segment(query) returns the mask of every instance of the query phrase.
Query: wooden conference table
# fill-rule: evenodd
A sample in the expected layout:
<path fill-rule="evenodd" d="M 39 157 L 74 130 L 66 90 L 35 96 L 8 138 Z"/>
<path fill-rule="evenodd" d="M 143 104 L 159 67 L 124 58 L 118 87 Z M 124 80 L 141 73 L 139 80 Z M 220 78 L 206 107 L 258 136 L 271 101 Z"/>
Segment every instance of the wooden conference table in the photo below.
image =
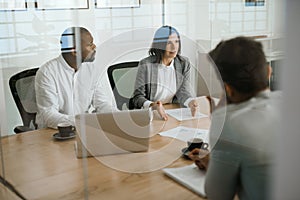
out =
<path fill-rule="evenodd" d="M 90 199 L 182 199 L 202 199 L 199 196 L 165 176 L 160 169 L 145 173 L 134 173 L 123 172 L 106 165 L 94 157 L 78 159 L 75 154 L 74 147 L 75 139 L 61 141 L 53 140 L 52 136 L 58 130 L 50 129 L 42 129 L 34 131 L 2 138 L 2 145 L 6 180 L 26 199 L 61 199 L 65 200 Z M 180 156 L 182 147 L 186 146 L 184 142 L 161 136 L 157 134 L 151 137 L 149 151 L 157 151 L 169 144 L 173 140 L 173 146 L 172 153 L 179 155 L 174 162 L 168 163 L 166 167 L 177 167 L 192 164 L 192 161 L 184 159 Z M 181 125 L 208 129 L 210 124 L 209 117 L 205 118 L 180 122 L 169 116 L 169 120 L 165 122 L 156 118 L 152 121 L 153 126 L 160 127 L 158 131 L 163 131 Z M 157 160 L 164 160 L 168 155 L 162 156 Z M 121 168 L 124 162 L 121 158 L 119 164 Z M 119 155 L 114 155 L 111 159 L 116 159 Z M 151 162 L 156 162 L 156 160 L 151 160 Z M 109 156 L 105 159 L 110 159 Z"/>

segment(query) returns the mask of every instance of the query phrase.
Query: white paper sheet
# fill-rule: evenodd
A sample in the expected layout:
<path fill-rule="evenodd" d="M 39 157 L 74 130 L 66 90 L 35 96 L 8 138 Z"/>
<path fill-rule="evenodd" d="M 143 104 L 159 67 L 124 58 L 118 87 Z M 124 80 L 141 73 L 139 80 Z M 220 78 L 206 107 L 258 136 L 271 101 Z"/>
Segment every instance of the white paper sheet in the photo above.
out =
<path fill-rule="evenodd" d="M 206 197 L 205 188 L 205 172 L 198 169 L 198 167 L 194 164 L 186 166 L 177 168 L 167 168 L 163 169 L 163 172 L 168 176 L 177 182 L 181 184 L 199 195 L 203 197 Z"/>
<path fill-rule="evenodd" d="M 200 129 L 190 128 L 182 126 L 178 126 L 178 127 L 159 133 L 162 136 L 168 137 L 175 138 L 182 141 L 186 142 L 191 139 L 194 138 L 199 138 L 203 139 L 204 143 L 208 141 L 208 130 L 206 129 Z"/>
<path fill-rule="evenodd" d="M 186 120 L 202 118 L 206 117 L 208 116 L 204 114 L 199 112 L 196 112 L 196 116 L 195 114 L 194 118 L 191 114 L 191 112 L 190 108 L 180 108 L 176 109 L 172 109 L 166 110 L 166 113 L 171 116 L 178 120 L 178 121 L 182 121 Z"/>

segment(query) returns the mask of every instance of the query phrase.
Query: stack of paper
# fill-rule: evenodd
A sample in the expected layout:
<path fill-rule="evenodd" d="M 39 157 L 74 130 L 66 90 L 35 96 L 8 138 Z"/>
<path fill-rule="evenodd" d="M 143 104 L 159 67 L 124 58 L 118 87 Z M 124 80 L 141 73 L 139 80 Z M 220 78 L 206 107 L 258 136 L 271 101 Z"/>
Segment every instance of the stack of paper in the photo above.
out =
<path fill-rule="evenodd" d="M 181 126 L 178 126 L 178 127 L 162 132 L 158 133 L 162 136 L 168 137 L 175 138 L 182 141 L 186 142 L 191 139 L 194 138 L 200 138 L 204 140 L 206 143 L 208 140 L 208 130 L 206 129 L 198 129 Z"/>
<path fill-rule="evenodd" d="M 202 113 L 198 112 L 197 111 L 194 117 L 192 116 L 190 108 L 179 108 L 177 109 L 172 109 L 166 110 L 166 113 L 171 116 L 173 117 L 179 121 L 189 120 L 202 118 L 207 117 L 208 117 L 208 116 Z"/>
<path fill-rule="evenodd" d="M 178 168 L 167 168 L 163 169 L 163 172 L 168 176 L 179 183 L 191 190 L 199 195 L 203 197 L 206 197 L 204 185 L 205 185 L 205 172 L 198 169 L 198 167 L 194 164 L 191 165 Z"/>

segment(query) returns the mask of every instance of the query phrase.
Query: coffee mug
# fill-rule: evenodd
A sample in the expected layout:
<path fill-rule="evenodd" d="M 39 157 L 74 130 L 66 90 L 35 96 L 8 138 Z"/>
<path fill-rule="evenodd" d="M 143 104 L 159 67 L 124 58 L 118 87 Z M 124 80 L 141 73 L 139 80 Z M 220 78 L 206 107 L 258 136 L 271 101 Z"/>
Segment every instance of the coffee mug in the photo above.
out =
<path fill-rule="evenodd" d="M 203 142 L 203 140 L 199 138 L 194 138 L 192 139 L 188 141 L 187 140 L 188 147 L 188 151 L 191 151 L 196 148 L 201 149 L 208 150 L 208 145 L 209 147 L 208 143 Z"/>
<path fill-rule="evenodd" d="M 69 135 L 75 131 L 75 127 L 68 123 L 59 123 L 57 126 L 59 133 L 58 135 L 61 137 L 66 137 L 71 136 Z"/>

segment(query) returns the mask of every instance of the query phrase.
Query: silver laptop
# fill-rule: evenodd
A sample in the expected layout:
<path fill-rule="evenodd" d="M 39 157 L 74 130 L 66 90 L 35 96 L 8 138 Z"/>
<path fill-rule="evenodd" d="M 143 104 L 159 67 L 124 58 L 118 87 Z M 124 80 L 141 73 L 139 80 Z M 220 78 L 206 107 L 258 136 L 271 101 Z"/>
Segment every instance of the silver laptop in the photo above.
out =
<path fill-rule="evenodd" d="M 107 113 L 84 114 L 76 115 L 75 120 L 77 135 L 77 144 L 75 145 L 77 157 L 94 156 L 108 155 L 115 154 L 135 152 L 147 151 L 149 146 L 151 115 L 151 111 L 144 109 L 139 110 L 135 110 L 119 111 Z M 88 151 L 82 151 L 83 149 Z"/>

